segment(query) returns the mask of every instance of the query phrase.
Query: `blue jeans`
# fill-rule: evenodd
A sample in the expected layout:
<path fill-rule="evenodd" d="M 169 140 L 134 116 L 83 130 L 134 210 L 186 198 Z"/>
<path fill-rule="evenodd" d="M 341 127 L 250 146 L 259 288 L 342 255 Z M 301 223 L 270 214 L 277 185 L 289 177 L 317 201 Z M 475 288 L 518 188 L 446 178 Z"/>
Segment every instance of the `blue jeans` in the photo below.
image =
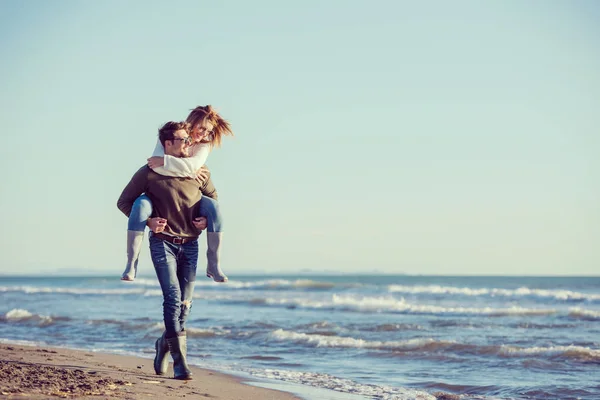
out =
<path fill-rule="evenodd" d="M 215 200 L 211 198 L 206 196 L 202 196 L 199 206 L 199 216 L 207 217 L 207 232 L 222 232 L 223 219 L 220 210 L 219 203 Z"/>
<path fill-rule="evenodd" d="M 143 194 L 134 201 L 128 222 L 128 230 L 142 232 L 145 230 L 147 219 L 151 217 L 153 209 L 150 199 L 144 194 Z M 207 232 L 222 232 L 223 220 L 218 202 L 207 196 L 202 196 L 202 197 L 199 203 L 199 216 L 207 217 Z"/>
<path fill-rule="evenodd" d="M 163 313 L 166 337 L 173 337 L 185 329 L 185 323 L 190 312 L 192 304 L 192 299 L 196 277 L 198 253 L 198 240 L 178 245 L 161 240 L 150 234 L 149 240 L 151 256 L 159 283 L 163 294 Z"/>
<path fill-rule="evenodd" d="M 152 204 L 149 198 L 144 194 L 143 194 L 134 201 L 129 217 L 128 222 L 128 230 L 133 231 L 144 232 L 148 219 L 152 214 L 153 209 Z"/>

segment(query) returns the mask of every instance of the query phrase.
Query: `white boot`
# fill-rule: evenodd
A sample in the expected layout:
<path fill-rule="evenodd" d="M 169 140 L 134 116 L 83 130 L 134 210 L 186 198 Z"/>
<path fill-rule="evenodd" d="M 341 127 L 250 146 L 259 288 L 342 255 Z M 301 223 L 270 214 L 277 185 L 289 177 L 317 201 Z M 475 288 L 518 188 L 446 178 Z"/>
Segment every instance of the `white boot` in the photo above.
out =
<path fill-rule="evenodd" d="M 138 259 L 142 244 L 144 236 L 144 231 L 135 231 L 127 230 L 127 262 L 125 270 L 122 275 L 121 280 L 128 281 L 133 281 L 137 274 Z"/>
<path fill-rule="evenodd" d="M 223 232 L 207 232 L 207 269 L 206 271 L 207 277 L 212 278 L 216 282 L 224 283 L 228 281 L 227 276 L 221 271 L 220 266 L 220 248 L 222 237 Z"/>

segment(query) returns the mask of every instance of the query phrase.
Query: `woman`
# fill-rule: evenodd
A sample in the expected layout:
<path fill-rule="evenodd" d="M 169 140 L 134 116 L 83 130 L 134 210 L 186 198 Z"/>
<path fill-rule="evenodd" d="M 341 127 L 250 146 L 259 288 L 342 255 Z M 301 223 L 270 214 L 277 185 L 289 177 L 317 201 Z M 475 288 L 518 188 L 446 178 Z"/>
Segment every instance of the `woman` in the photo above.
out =
<path fill-rule="evenodd" d="M 191 126 L 190 135 L 192 141 L 190 148 L 190 158 L 180 158 L 164 155 L 164 148 L 158 140 L 153 155 L 148 160 L 148 166 L 158 173 L 165 176 L 188 177 L 198 179 L 198 174 L 202 174 L 201 170 L 211 150 L 216 146 L 220 146 L 223 135 L 233 135 L 229 123 L 218 114 L 211 105 L 197 107 L 191 111 L 186 120 Z M 227 282 L 228 277 L 221 271 L 219 259 L 222 236 L 222 219 L 218 203 L 215 199 L 203 195 L 199 205 L 199 214 L 207 219 L 207 267 L 206 274 L 216 282 Z M 152 213 L 152 205 L 150 200 L 146 195 L 142 195 L 134 203 L 129 217 L 127 239 L 127 264 L 120 280 L 133 281 L 137 273 L 138 258 L 144 235 L 146 224 Z"/>

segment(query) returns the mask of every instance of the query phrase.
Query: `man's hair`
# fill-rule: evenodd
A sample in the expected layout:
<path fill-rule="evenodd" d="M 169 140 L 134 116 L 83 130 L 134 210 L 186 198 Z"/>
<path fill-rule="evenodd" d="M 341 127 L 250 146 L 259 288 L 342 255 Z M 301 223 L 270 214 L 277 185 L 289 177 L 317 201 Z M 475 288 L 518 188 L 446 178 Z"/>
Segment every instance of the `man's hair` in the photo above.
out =
<path fill-rule="evenodd" d="M 186 122 L 179 122 L 169 121 L 160 128 L 158 132 L 159 139 L 164 149 L 166 140 L 174 140 L 174 133 L 179 130 L 184 130 L 189 133 L 190 125 Z"/>
<path fill-rule="evenodd" d="M 186 120 L 192 129 L 194 127 L 204 119 L 208 120 L 213 126 L 212 136 L 210 140 L 212 146 L 220 147 L 223 134 L 224 135 L 233 135 L 229 122 L 219 115 L 211 105 L 204 106 L 198 106 L 191 111 Z"/>

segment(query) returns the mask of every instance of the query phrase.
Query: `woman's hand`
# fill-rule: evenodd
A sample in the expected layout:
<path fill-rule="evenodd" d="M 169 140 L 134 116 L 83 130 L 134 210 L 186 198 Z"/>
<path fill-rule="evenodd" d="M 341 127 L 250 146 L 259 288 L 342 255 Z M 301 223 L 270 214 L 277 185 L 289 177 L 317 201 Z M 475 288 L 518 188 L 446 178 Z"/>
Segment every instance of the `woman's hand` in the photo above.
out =
<path fill-rule="evenodd" d="M 163 166 L 164 164 L 164 157 L 158 156 L 154 156 L 147 159 L 147 163 L 148 167 L 152 169 Z"/>
<path fill-rule="evenodd" d="M 197 170 L 196 175 L 198 180 L 202 183 L 207 181 L 209 176 L 209 172 L 207 168 L 203 165 L 200 169 Z"/>
<path fill-rule="evenodd" d="M 155 233 L 160 233 L 164 231 L 166 227 L 167 223 L 167 219 L 166 219 L 159 217 L 155 217 L 153 218 L 149 218 L 147 221 L 147 225 L 151 231 L 152 230 Z"/>
<path fill-rule="evenodd" d="M 204 217 L 196 217 L 192 222 L 193 224 L 196 228 L 197 229 L 201 231 L 207 228 L 207 219 Z"/>

